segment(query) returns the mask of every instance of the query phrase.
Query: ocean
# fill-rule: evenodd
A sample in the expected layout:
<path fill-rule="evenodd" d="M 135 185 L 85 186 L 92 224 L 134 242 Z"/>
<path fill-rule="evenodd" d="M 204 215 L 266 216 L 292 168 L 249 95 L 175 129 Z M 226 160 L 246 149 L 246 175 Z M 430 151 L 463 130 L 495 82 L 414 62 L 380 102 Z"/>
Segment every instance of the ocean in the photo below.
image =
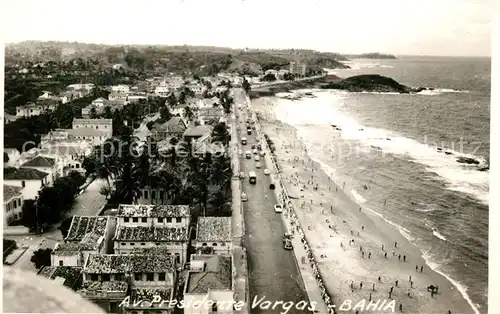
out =
<path fill-rule="evenodd" d="M 431 87 L 435 89 L 411 95 L 398 94 L 354 93 L 339 91 L 314 91 L 311 98 L 307 94 L 300 100 L 278 99 L 274 112 L 278 119 L 295 127 L 311 157 L 322 165 L 323 169 L 338 184 L 345 183 L 350 190 L 351 197 L 364 207 L 380 214 L 421 250 L 428 265 L 448 278 L 477 312 L 487 312 L 488 262 L 488 216 L 489 170 L 478 171 L 489 163 L 490 135 L 490 58 L 416 57 L 405 56 L 395 60 L 355 60 L 350 63 L 352 69 L 331 71 L 341 77 L 363 74 L 378 74 L 390 77 L 402 84 L 414 87 Z M 457 163 L 457 156 L 471 157 L 481 162 L 480 166 Z"/>

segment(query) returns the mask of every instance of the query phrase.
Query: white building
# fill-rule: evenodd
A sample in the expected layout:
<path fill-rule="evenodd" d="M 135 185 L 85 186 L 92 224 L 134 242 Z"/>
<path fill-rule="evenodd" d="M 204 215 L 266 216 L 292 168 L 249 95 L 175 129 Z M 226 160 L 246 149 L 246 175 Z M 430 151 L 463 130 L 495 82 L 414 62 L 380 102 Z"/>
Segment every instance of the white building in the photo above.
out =
<path fill-rule="evenodd" d="M 129 93 L 130 91 L 130 87 L 128 85 L 121 84 L 117 85 L 111 86 L 111 90 L 112 92 Z"/>
<path fill-rule="evenodd" d="M 38 104 L 32 103 L 28 103 L 26 104 L 21 106 L 17 106 L 16 109 L 16 116 L 19 117 L 29 117 L 41 115 L 41 114 L 54 111 L 57 107 L 57 104 L 53 103 L 42 103 Z"/>
<path fill-rule="evenodd" d="M 19 187 L 3 184 L 3 198 L 4 216 L 3 223 L 4 227 L 9 225 L 14 222 L 20 220 L 22 217 L 22 208 L 24 201 L 21 187 Z"/>
<path fill-rule="evenodd" d="M 303 63 L 302 63 L 291 61 L 290 64 L 290 73 L 291 73 L 298 76 L 305 76 L 306 72 L 306 65 Z"/>
<path fill-rule="evenodd" d="M 52 185 L 56 179 L 63 175 L 63 165 L 55 162 L 57 159 L 39 155 L 34 158 L 23 163 L 20 167 L 35 169 L 44 172 L 48 174 L 47 179 L 47 184 Z"/>
<path fill-rule="evenodd" d="M 34 169 L 26 168 L 4 168 L 4 184 L 19 187 L 21 187 L 24 200 L 28 200 L 29 199 L 34 200 L 37 196 L 40 189 L 48 184 L 47 178 L 48 174 L 44 172 Z"/>

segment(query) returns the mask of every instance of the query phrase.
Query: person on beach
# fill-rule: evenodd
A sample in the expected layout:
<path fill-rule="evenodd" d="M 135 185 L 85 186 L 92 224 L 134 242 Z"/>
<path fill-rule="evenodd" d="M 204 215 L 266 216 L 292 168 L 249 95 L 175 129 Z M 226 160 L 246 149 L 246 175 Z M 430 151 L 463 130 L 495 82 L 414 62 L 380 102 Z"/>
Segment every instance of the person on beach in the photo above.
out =
<path fill-rule="evenodd" d="M 420 267 L 420 271 L 422 274 L 423 270 L 423 266 Z"/>
<path fill-rule="evenodd" d="M 404 255 L 403 258 L 404 262 L 406 262 L 406 255 Z"/>
<path fill-rule="evenodd" d="M 395 241 L 394 246 L 394 248 L 397 248 L 397 241 Z"/>
<path fill-rule="evenodd" d="M 362 252 L 362 258 L 364 258 L 364 254 L 366 253 Z"/>
<path fill-rule="evenodd" d="M 371 256 L 371 252 L 369 252 L 368 257 L 370 260 Z"/>
<path fill-rule="evenodd" d="M 418 265 L 416 265 L 416 270 L 418 273 Z"/>
<path fill-rule="evenodd" d="M 398 255 L 398 260 L 401 260 L 401 254 Z"/>
<path fill-rule="evenodd" d="M 391 285 L 390 292 L 392 294 L 394 286 L 393 288 Z"/>
<path fill-rule="evenodd" d="M 381 282 L 381 276 L 378 277 L 378 282 Z"/>
<path fill-rule="evenodd" d="M 410 287 L 413 288 L 413 281 L 410 282 Z"/>
<path fill-rule="evenodd" d="M 360 282 L 360 289 L 362 289 L 363 284 L 364 283 Z"/>
<path fill-rule="evenodd" d="M 397 288 L 398 284 L 398 280 L 395 281 L 395 285 Z"/>
<path fill-rule="evenodd" d="M 384 207 L 386 204 L 387 200 L 384 201 Z"/>
<path fill-rule="evenodd" d="M 360 246 L 360 251 L 362 251 L 362 246 Z"/>
<path fill-rule="evenodd" d="M 399 308 L 400 312 L 402 312 L 403 311 L 403 307 L 402 303 L 400 303 Z"/>
<path fill-rule="evenodd" d="M 372 287 L 372 291 L 375 291 L 375 284 L 373 284 Z"/>
<path fill-rule="evenodd" d="M 350 285 L 351 289 L 353 289 L 353 282 L 352 280 Z"/>
<path fill-rule="evenodd" d="M 411 282 L 411 274 L 409 277 L 409 282 Z"/>
<path fill-rule="evenodd" d="M 384 252 L 384 244 L 382 244 L 382 249 Z"/>
<path fill-rule="evenodd" d="M 361 230 L 364 231 L 364 226 L 362 226 Z"/>
<path fill-rule="evenodd" d="M 387 258 L 387 252 L 385 252 L 384 257 Z"/>
<path fill-rule="evenodd" d="M 371 292 L 369 295 L 369 302 L 371 302 L 372 296 Z"/>

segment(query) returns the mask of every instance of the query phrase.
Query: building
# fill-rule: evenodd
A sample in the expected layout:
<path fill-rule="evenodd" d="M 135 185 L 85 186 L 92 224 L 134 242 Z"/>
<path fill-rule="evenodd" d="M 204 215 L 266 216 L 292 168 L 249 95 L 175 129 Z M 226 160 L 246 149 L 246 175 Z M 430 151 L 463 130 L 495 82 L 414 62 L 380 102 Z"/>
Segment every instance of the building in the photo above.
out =
<path fill-rule="evenodd" d="M 77 129 L 68 129 L 69 139 L 81 141 L 88 141 L 93 146 L 100 145 L 106 141 L 106 139 L 110 138 L 108 131 L 103 130 L 99 130 L 88 128 L 81 128 Z"/>
<path fill-rule="evenodd" d="M 64 239 L 65 243 L 70 243 L 78 245 L 83 243 L 85 248 L 92 245 L 94 247 L 93 251 L 100 253 L 109 253 L 113 252 L 113 244 L 112 240 L 116 227 L 116 220 L 114 217 L 106 216 L 73 216 L 71 224 L 66 237 Z"/>
<path fill-rule="evenodd" d="M 19 187 L 21 187 L 24 200 L 32 199 L 31 200 L 36 198 L 40 189 L 48 184 L 47 180 L 48 174 L 44 172 L 35 169 L 25 168 L 15 168 L 11 167 L 9 168 L 4 168 L 4 184 Z"/>
<path fill-rule="evenodd" d="M 81 288 L 83 278 L 82 271 L 82 267 L 60 266 L 43 266 L 37 273 L 38 275 L 43 276 L 50 279 L 58 281 L 65 286 L 75 291 Z"/>
<path fill-rule="evenodd" d="M 67 175 L 70 171 L 77 171 L 83 174 L 85 171 L 82 165 L 84 158 L 91 153 L 91 143 L 84 141 L 77 141 L 66 139 L 68 140 L 52 141 L 46 141 L 41 143 L 41 148 L 38 155 L 54 158 L 56 161 L 62 168 L 63 175 Z"/>
<path fill-rule="evenodd" d="M 56 163 L 56 159 L 43 156 L 40 155 L 22 164 L 22 167 L 25 168 L 35 169 L 44 172 L 48 174 L 47 179 L 47 184 L 52 185 L 57 178 L 63 175 L 63 165 Z"/>
<path fill-rule="evenodd" d="M 224 110 L 221 106 L 213 107 L 208 106 L 206 107 L 199 108 L 198 113 L 198 117 L 202 125 L 209 124 L 209 122 L 214 121 L 220 122 L 225 121 L 225 115 Z"/>
<path fill-rule="evenodd" d="M 199 84 L 189 84 L 187 87 L 195 93 L 195 95 L 201 95 L 206 88 L 203 85 Z"/>
<path fill-rule="evenodd" d="M 3 225 L 7 226 L 16 221 L 20 220 L 22 217 L 22 208 L 24 200 L 21 187 L 13 186 L 3 184 L 3 196 L 4 218 Z"/>
<path fill-rule="evenodd" d="M 7 124 L 17 121 L 17 120 L 22 117 L 20 117 L 6 113 L 4 115 L 4 123 Z"/>
<path fill-rule="evenodd" d="M 73 121 L 72 130 L 68 130 L 70 138 L 77 139 L 89 140 L 90 139 L 93 143 L 93 145 L 98 145 L 102 144 L 105 140 L 112 137 L 113 129 L 112 123 L 112 119 L 74 119 Z"/>
<path fill-rule="evenodd" d="M 185 282 L 184 291 L 184 314 L 191 314 L 233 313 L 234 305 L 234 284 L 232 278 L 232 260 L 231 256 L 210 255 L 191 255 L 190 269 Z M 207 308 L 205 307 L 195 306 L 197 301 L 206 304 L 212 300 L 212 306 Z"/>
<path fill-rule="evenodd" d="M 196 239 L 192 244 L 196 249 L 197 252 L 201 252 L 205 254 L 232 255 L 232 238 L 231 217 L 198 217 L 196 232 Z"/>
<path fill-rule="evenodd" d="M 297 76 L 305 76 L 306 72 L 306 66 L 304 63 L 294 62 L 296 61 L 291 61 L 290 63 L 290 67 L 289 72 Z"/>
<path fill-rule="evenodd" d="M 169 301 L 173 296 L 173 289 L 177 279 L 176 270 L 177 266 L 174 258 L 158 252 L 153 253 L 137 254 L 91 254 L 86 260 L 83 270 L 83 286 L 79 293 L 85 298 L 91 300 L 100 306 L 108 313 L 115 313 L 122 310 L 117 306 L 129 295 L 132 302 L 124 310 L 131 311 L 136 307 L 142 309 L 140 302 L 155 295 L 161 296 L 165 301 Z M 139 304 L 134 305 L 134 300 L 139 300 Z"/>
<path fill-rule="evenodd" d="M 41 114 L 54 111 L 56 109 L 57 105 L 53 103 L 46 104 L 46 103 L 37 104 L 28 102 L 24 105 L 16 107 L 16 116 L 19 117 L 29 117 L 41 115 Z"/>
<path fill-rule="evenodd" d="M 178 117 L 173 117 L 166 122 L 162 123 L 158 122 L 154 123 L 151 129 L 152 137 L 154 140 L 159 141 L 172 137 L 179 137 L 183 135 L 187 128 L 185 123 L 182 118 Z"/>
<path fill-rule="evenodd" d="M 118 224 L 114 239 L 114 247 L 115 253 L 122 254 L 128 254 L 132 253 L 138 249 L 147 249 L 157 247 L 162 247 L 166 249 L 167 255 L 175 256 L 176 261 L 182 265 L 186 262 L 188 251 L 188 246 L 190 231 L 190 207 L 187 205 L 125 205 L 121 204 L 117 210 Z"/>
<path fill-rule="evenodd" d="M 191 127 L 186 130 L 183 135 L 184 139 L 189 143 L 190 143 L 194 140 L 195 141 L 201 140 L 206 137 L 211 135 L 211 133 L 213 129 L 210 125 L 201 125 L 197 126 Z"/>
<path fill-rule="evenodd" d="M 120 85 L 111 86 L 111 91 L 114 92 L 125 93 L 129 93 L 130 91 L 130 87 L 128 85 L 118 84 Z"/>
<path fill-rule="evenodd" d="M 113 100 L 117 100 L 128 101 L 128 92 L 112 91 L 108 96 L 108 100 L 113 101 Z"/>
<path fill-rule="evenodd" d="M 89 105 L 81 109 L 82 118 L 88 118 L 86 119 L 92 118 L 92 113 L 94 112 L 95 115 L 101 115 L 104 111 L 104 107 L 101 107 L 90 104 L 91 105 Z"/>
<path fill-rule="evenodd" d="M 110 105 L 109 101 L 106 99 L 102 97 L 99 97 L 91 102 L 91 106 L 92 105 L 96 107 L 100 107 L 103 108 Z"/>
<path fill-rule="evenodd" d="M 155 87 L 154 94 L 157 96 L 162 97 L 166 97 L 170 94 L 171 90 L 170 86 L 169 86 L 165 83 L 164 83 L 157 86 Z"/>

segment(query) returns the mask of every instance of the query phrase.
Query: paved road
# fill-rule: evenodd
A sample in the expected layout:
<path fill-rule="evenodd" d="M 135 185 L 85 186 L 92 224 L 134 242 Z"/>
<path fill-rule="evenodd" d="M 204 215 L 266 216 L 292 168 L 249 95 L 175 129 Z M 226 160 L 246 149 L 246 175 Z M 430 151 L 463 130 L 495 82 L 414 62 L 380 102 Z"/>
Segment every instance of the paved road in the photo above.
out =
<path fill-rule="evenodd" d="M 260 169 L 256 169 L 253 157 L 249 160 L 242 157 L 240 161 L 240 169 L 248 176 L 248 171 L 255 171 L 257 175 L 257 185 L 251 185 L 246 177 L 242 182 L 242 189 L 248 196 L 249 200 L 244 205 L 245 233 L 244 243 L 248 256 L 248 261 L 250 296 L 250 306 L 255 297 L 260 298 L 264 297 L 271 302 L 280 301 L 291 301 L 295 303 L 308 300 L 292 251 L 284 250 L 282 246 L 282 237 L 284 233 L 284 227 L 280 215 L 274 212 L 273 206 L 277 202 L 273 192 L 269 189 L 270 179 L 263 172 L 265 165 L 262 158 L 260 162 L 264 166 Z M 246 112 L 243 107 L 239 112 L 239 121 L 240 131 L 245 133 L 238 135 L 247 137 L 248 144 L 241 147 L 243 151 L 250 149 L 251 145 L 256 143 L 255 131 L 250 135 L 246 134 Z M 259 307 L 251 309 L 250 313 L 277 313 L 284 312 L 282 308 L 264 310 Z M 240 105 L 242 94 L 235 90 L 235 103 Z M 297 310 L 292 308 L 288 313 L 304 313 L 304 311 Z"/>

